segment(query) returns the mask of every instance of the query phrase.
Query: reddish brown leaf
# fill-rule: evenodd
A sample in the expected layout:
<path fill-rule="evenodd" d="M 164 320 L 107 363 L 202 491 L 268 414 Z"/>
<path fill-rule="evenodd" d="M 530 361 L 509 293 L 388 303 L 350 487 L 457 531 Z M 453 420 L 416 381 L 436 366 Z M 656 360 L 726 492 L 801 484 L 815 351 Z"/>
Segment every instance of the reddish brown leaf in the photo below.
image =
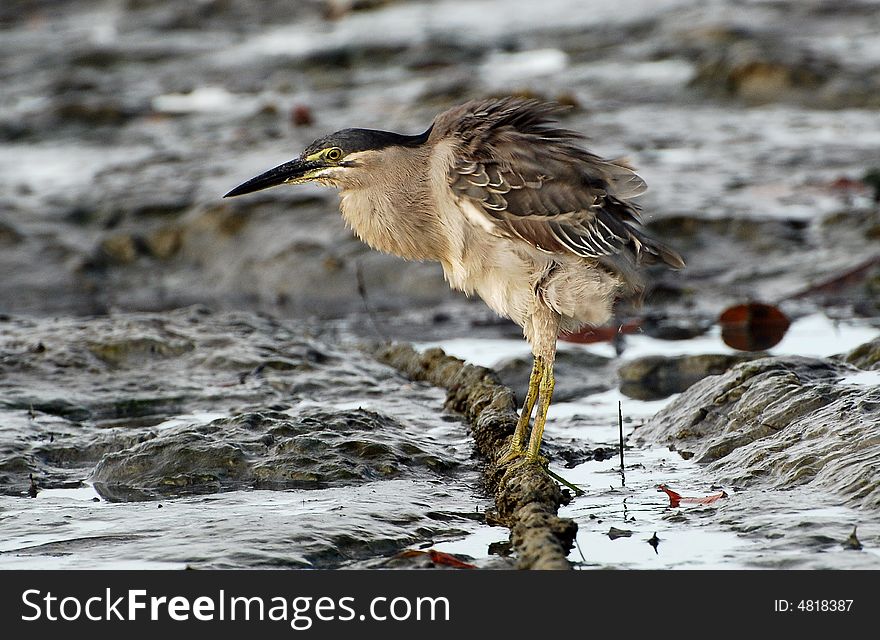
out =
<path fill-rule="evenodd" d="M 714 503 L 720 499 L 728 497 L 727 493 L 723 491 L 718 493 L 703 497 L 684 497 L 680 494 L 672 490 L 664 484 L 661 484 L 656 487 L 666 493 L 670 500 L 670 507 L 678 507 L 682 504 L 698 504 L 705 505 Z"/>
<path fill-rule="evenodd" d="M 679 507 L 682 496 L 676 492 L 670 489 L 664 484 L 657 485 L 657 489 L 662 491 L 666 493 L 670 500 L 670 507 Z"/>
<path fill-rule="evenodd" d="M 409 549 L 401 552 L 396 555 L 397 558 L 410 558 L 422 556 L 428 556 L 433 563 L 435 564 L 464 569 L 477 569 L 476 565 L 471 564 L 463 561 L 450 554 L 432 549 L 425 551 Z"/>
<path fill-rule="evenodd" d="M 433 563 L 464 569 L 477 569 L 476 565 L 464 562 L 450 554 L 431 549 L 427 552 Z"/>
<path fill-rule="evenodd" d="M 860 192 L 867 191 L 869 187 L 863 180 L 854 179 L 846 176 L 841 176 L 826 185 L 830 191 L 846 193 L 849 192 Z"/>
<path fill-rule="evenodd" d="M 311 109 L 308 106 L 300 104 L 293 107 L 290 113 L 290 118 L 293 125 L 298 127 L 312 125 L 313 123 L 313 117 Z"/>

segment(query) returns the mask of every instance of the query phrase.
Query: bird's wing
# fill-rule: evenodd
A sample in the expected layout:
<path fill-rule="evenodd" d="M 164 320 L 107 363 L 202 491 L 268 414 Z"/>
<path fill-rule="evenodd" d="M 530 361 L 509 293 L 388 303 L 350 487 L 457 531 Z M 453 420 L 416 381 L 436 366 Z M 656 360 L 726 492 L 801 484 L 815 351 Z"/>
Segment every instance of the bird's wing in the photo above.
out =
<path fill-rule="evenodd" d="M 675 268 L 685 266 L 679 255 L 647 236 L 640 230 L 639 210 L 629 199 L 645 192 L 645 182 L 622 162 L 605 160 L 578 146 L 579 134 L 555 126 L 552 117 L 562 109 L 558 105 L 517 99 L 467 103 L 436 124 L 458 139 L 457 153 L 449 175 L 449 182 L 453 192 L 467 206 L 474 206 L 504 235 L 520 239 L 545 252 L 567 252 L 587 258 L 625 257 L 629 263 L 661 261 Z"/>

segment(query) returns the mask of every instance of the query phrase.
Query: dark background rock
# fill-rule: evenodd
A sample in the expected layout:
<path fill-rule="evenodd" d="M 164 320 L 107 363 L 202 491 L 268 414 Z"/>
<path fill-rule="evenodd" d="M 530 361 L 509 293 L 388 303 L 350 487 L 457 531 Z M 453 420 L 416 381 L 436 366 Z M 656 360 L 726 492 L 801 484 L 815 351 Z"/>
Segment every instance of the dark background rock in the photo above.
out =
<path fill-rule="evenodd" d="M 845 362 L 864 370 L 876 370 L 880 369 L 880 338 L 860 346 L 846 354 L 843 358 Z"/>
<path fill-rule="evenodd" d="M 583 351 L 559 350 L 553 370 L 556 381 L 553 399 L 558 402 L 563 402 L 604 391 L 614 387 L 615 383 L 612 359 Z M 513 390 L 518 403 L 522 404 L 526 395 L 532 367 L 532 357 L 507 359 L 493 366 L 502 383 Z"/>
<path fill-rule="evenodd" d="M 213 421 L 206 425 L 165 429 L 141 444 L 103 456 L 91 477 L 100 494 L 110 500 L 120 495 L 129 500 L 134 496 L 189 492 L 213 492 L 224 489 L 255 487 L 280 489 L 343 486 L 398 477 L 418 468 L 442 475 L 454 471 L 458 464 L 447 458 L 442 447 L 430 452 L 431 443 L 392 418 L 373 412 L 360 409 L 334 412 L 310 410 L 281 413 L 249 412 Z"/>
<path fill-rule="evenodd" d="M 681 392 L 705 377 L 722 373 L 736 364 L 762 357 L 758 354 L 738 353 L 729 354 L 702 354 L 671 357 L 661 356 L 648 356 L 624 362 L 617 370 L 621 391 L 629 397 L 642 400 L 657 400 Z"/>

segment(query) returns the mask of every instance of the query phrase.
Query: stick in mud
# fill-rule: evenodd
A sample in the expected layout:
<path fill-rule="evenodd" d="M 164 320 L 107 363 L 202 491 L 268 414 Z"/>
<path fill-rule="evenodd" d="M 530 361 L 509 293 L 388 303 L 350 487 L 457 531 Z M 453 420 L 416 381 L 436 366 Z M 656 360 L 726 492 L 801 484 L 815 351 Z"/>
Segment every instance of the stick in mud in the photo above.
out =
<path fill-rule="evenodd" d="M 623 432 L 622 409 L 622 402 L 619 400 L 618 405 L 619 440 L 620 460 L 620 471 L 622 479 L 622 485 L 625 486 L 625 477 L 624 454 L 624 439 Z"/>
<path fill-rule="evenodd" d="M 383 342 L 389 342 L 388 338 L 381 330 L 376 320 L 374 311 L 369 303 L 365 283 L 363 277 L 361 262 L 356 260 L 355 269 L 355 273 L 358 293 L 362 301 L 372 327 L 378 338 Z"/>

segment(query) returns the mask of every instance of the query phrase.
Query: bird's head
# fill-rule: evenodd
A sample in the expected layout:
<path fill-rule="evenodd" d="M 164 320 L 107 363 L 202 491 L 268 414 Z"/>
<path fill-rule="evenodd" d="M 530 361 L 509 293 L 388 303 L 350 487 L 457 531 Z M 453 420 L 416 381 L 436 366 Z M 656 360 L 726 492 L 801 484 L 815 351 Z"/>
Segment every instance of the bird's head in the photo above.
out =
<path fill-rule="evenodd" d="M 223 197 L 232 197 L 257 191 L 282 184 L 298 184 L 314 182 L 330 186 L 343 186 L 369 180 L 370 166 L 382 161 L 383 152 L 393 147 L 414 147 L 425 144 L 431 131 L 430 127 L 425 133 L 412 136 L 383 131 L 364 129 L 344 129 L 318 139 L 306 147 L 299 157 L 269 170 L 245 182 L 229 192 Z"/>

